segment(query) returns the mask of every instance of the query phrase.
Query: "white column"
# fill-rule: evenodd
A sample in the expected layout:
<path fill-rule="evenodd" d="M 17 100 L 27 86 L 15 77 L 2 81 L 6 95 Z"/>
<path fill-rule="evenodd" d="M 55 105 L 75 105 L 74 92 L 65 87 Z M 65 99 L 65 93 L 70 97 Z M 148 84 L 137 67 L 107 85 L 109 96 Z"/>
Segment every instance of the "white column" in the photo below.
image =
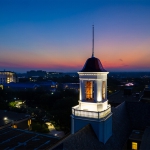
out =
<path fill-rule="evenodd" d="M 74 134 L 74 119 L 72 115 L 71 120 L 71 134 Z"/>
<path fill-rule="evenodd" d="M 80 79 L 80 84 L 79 89 L 80 87 L 79 91 L 80 89 L 79 94 L 79 100 L 82 100 L 82 84 L 81 86 L 82 82 Z"/>
<path fill-rule="evenodd" d="M 107 78 L 105 81 L 105 98 L 107 101 Z"/>
<path fill-rule="evenodd" d="M 94 80 L 94 86 L 93 84 L 94 88 L 94 102 L 97 102 L 97 82 L 98 81 Z"/>
<path fill-rule="evenodd" d="M 97 81 L 97 92 L 96 90 L 97 96 L 97 102 L 103 101 L 102 100 L 102 81 L 103 80 L 99 79 Z"/>
<path fill-rule="evenodd" d="M 82 100 L 81 98 L 82 101 L 85 100 L 85 80 L 81 80 L 81 92 L 82 96 L 81 94 Z"/>

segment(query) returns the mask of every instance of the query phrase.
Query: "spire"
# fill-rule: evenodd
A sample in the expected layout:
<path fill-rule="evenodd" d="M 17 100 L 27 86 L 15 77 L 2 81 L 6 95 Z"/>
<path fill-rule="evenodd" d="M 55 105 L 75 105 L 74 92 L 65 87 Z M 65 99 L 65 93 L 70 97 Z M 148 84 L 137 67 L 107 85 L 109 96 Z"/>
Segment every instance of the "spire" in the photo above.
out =
<path fill-rule="evenodd" d="M 94 57 L 94 25 L 92 25 L 93 30 L 92 33 L 93 37 L 92 42 L 92 57 Z"/>

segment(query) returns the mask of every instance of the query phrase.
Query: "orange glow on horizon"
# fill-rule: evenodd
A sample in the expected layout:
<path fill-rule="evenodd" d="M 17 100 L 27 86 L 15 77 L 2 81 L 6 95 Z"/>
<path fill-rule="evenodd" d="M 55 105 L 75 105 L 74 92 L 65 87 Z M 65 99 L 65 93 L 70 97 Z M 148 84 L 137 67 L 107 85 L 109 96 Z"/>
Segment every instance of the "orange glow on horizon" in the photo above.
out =
<path fill-rule="evenodd" d="M 84 45 L 83 47 L 79 48 L 71 48 L 70 46 L 70 50 L 66 51 L 61 50 L 61 52 L 56 48 L 52 50 L 45 49 L 41 51 L 39 49 L 35 51 L 15 50 L 4 49 L 2 54 L 0 56 L 0 67 L 3 68 L 7 67 L 33 69 L 31 68 L 40 69 L 55 69 L 60 70 L 58 69 L 62 68 L 70 70 L 81 70 L 85 63 L 88 58 L 91 57 L 91 51 L 88 47 L 90 46 L 88 45 Z M 97 42 L 97 45 L 95 47 L 95 57 L 99 58 L 103 66 L 106 70 L 112 69 L 116 70 L 120 70 L 126 69 L 124 70 L 133 69 L 150 69 L 150 62 L 149 39 L 143 42 L 144 41 L 137 43 L 122 43 L 124 42 L 117 43 L 117 41 L 107 41 L 105 38 L 102 44 Z M 83 49 L 82 51 L 80 50 Z"/>

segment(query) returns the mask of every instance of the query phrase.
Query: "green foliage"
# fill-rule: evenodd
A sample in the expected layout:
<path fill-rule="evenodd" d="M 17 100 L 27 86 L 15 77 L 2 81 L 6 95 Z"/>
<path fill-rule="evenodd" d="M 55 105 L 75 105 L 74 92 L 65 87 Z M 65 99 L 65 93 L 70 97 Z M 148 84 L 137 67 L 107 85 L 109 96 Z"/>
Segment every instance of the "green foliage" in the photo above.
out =
<path fill-rule="evenodd" d="M 78 104 L 78 99 L 77 99 L 73 97 L 66 97 L 68 98 L 64 98 L 59 100 L 53 105 L 53 109 L 52 109 L 51 113 L 54 117 L 52 118 L 53 122 L 54 125 L 56 129 L 59 129 L 64 131 L 69 132 L 71 127 L 71 116 L 70 118 L 71 112 L 71 108 L 76 105 Z"/>
<path fill-rule="evenodd" d="M 14 91 L 10 89 L 6 89 L 3 91 L 2 91 L 5 99 L 8 99 L 9 103 L 8 103 L 10 108 L 12 111 L 21 112 L 25 112 L 25 111 L 31 114 L 33 113 L 37 115 L 36 117 L 35 115 L 36 120 L 38 120 L 38 123 L 33 124 L 33 130 L 38 132 L 45 133 L 49 132 L 47 127 L 43 127 L 46 126 L 44 125 L 41 127 L 44 123 L 41 121 L 44 116 L 46 115 L 49 120 L 52 121 L 55 127 L 55 128 L 59 130 L 70 131 L 71 120 L 70 119 L 71 111 L 71 107 L 72 107 L 78 104 L 78 101 L 79 93 L 74 90 L 65 90 L 61 88 L 60 88 L 55 92 L 52 95 L 51 92 L 44 91 L 42 88 L 37 88 L 37 90 L 15 91 Z M 18 102 L 11 101 L 15 98 L 14 97 L 21 99 L 25 101 L 26 99 L 26 102 L 27 108 L 17 108 L 15 107 L 17 103 Z"/>
<path fill-rule="evenodd" d="M 9 106 L 11 107 L 15 107 L 17 103 L 18 102 L 13 101 L 11 102 L 9 102 Z"/>
<path fill-rule="evenodd" d="M 50 79 L 55 82 L 62 83 L 79 83 L 79 77 L 78 76 L 72 77 L 69 75 L 64 75 L 66 76 L 56 77 L 51 77 Z"/>
<path fill-rule="evenodd" d="M 49 133 L 49 130 L 46 124 L 38 122 L 32 121 L 32 131 L 43 133 Z"/>

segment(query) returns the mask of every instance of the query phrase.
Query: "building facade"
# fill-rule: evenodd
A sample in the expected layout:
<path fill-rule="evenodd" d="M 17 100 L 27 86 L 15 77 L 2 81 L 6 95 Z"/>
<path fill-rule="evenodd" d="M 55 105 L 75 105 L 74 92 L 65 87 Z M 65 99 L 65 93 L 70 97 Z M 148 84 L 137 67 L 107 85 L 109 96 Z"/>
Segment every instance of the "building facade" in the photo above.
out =
<path fill-rule="evenodd" d="M 46 76 L 46 71 L 39 70 L 35 71 L 36 70 L 30 70 L 32 71 L 27 71 L 27 76 L 30 77 L 41 77 L 45 78 Z"/>
<path fill-rule="evenodd" d="M 17 82 L 17 77 L 16 73 L 9 71 L 0 71 L 0 84 L 8 83 L 13 82 Z"/>

